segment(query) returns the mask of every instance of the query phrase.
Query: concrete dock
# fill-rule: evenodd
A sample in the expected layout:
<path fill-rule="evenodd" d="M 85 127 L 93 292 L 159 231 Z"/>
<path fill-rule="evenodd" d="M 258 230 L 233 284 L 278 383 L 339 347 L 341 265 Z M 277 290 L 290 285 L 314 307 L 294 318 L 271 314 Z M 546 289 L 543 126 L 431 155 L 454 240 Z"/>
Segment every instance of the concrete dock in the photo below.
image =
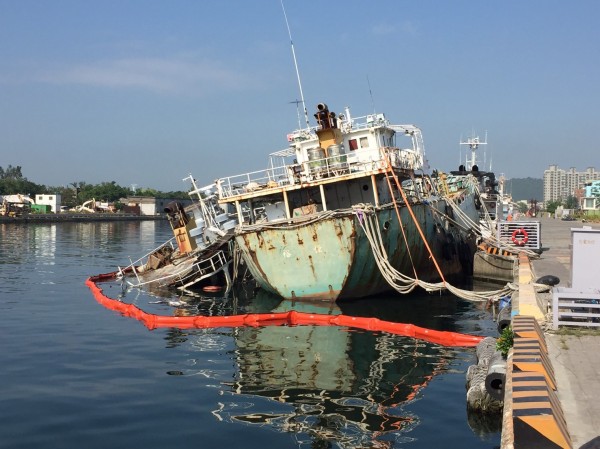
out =
<path fill-rule="evenodd" d="M 535 318 L 543 331 L 546 345 L 556 384 L 556 391 L 573 448 L 600 448 L 600 330 L 585 330 L 574 328 L 563 328 L 555 332 L 551 330 L 551 308 L 552 292 L 539 292 L 533 285 L 538 278 L 547 275 L 554 275 L 560 279 L 559 287 L 571 287 L 571 252 L 572 240 L 571 229 L 589 226 L 594 229 L 600 229 L 600 224 L 584 223 L 580 221 L 563 221 L 550 218 L 540 218 L 542 250 L 540 257 L 529 260 L 521 257 L 519 265 L 519 278 L 518 311 L 519 315 L 529 315 Z M 600 278 L 600 257 L 598 263 L 598 275 Z M 516 447 L 525 447 L 514 441 Z"/>

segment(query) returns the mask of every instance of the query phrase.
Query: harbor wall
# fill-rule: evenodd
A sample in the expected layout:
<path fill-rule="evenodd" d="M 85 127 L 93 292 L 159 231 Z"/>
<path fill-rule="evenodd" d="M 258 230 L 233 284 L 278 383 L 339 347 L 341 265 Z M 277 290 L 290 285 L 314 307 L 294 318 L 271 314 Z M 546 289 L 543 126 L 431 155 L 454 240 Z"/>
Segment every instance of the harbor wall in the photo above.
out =
<path fill-rule="evenodd" d="M 14 217 L 0 216 L 0 223 L 45 223 L 68 222 L 88 222 L 111 221 L 141 221 L 166 220 L 165 215 L 155 215 L 151 216 L 145 215 L 123 214 L 115 213 L 89 213 L 81 214 L 65 213 L 55 214 L 52 213 L 48 214 L 29 214 L 24 216 Z"/>

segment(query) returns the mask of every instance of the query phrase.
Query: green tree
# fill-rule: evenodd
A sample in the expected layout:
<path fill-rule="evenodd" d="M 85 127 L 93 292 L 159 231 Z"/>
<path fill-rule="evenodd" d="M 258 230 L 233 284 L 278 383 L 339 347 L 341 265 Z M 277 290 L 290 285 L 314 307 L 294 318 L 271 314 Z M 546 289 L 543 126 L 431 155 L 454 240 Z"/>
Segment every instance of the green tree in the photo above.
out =
<path fill-rule="evenodd" d="M 95 185 L 80 181 L 71 182 L 68 186 L 48 187 L 28 181 L 23 175 L 21 166 L 14 167 L 9 164 L 6 168 L 0 167 L 0 195 L 14 194 L 19 193 L 33 196 L 40 193 L 60 194 L 62 199 L 61 205 L 72 207 L 82 204 L 86 201 L 93 199 L 114 203 L 123 198 L 134 195 L 151 197 L 163 199 L 189 199 L 188 193 L 183 191 L 163 192 L 150 188 L 139 189 L 135 192 L 128 188 L 117 185 L 115 181 L 105 182 Z"/>
<path fill-rule="evenodd" d="M 576 197 L 575 197 L 571 195 L 567 197 L 564 204 L 565 208 L 570 209 L 578 209 L 579 207 L 579 203 Z"/>
<path fill-rule="evenodd" d="M 5 170 L 1 166 L 0 169 L 0 179 L 23 179 L 22 171 L 21 166 L 11 167 L 13 166 L 9 164 Z"/>
<path fill-rule="evenodd" d="M 28 180 L 23 176 L 21 166 L 13 167 L 9 164 L 6 169 L 0 167 L 0 195 L 19 194 L 26 194 L 31 196 L 42 193 L 46 193 L 46 186 L 36 184 Z"/>
<path fill-rule="evenodd" d="M 81 187 L 80 197 L 80 201 L 84 202 L 91 199 L 95 199 L 99 201 L 115 202 L 121 198 L 131 195 L 130 189 L 117 185 L 115 181 L 110 182 L 102 182 L 101 184 L 91 185 L 86 184 Z"/>
<path fill-rule="evenodd" d="M 150 197 L 156 197 L 160 193 L 156 190 L 151 188 L 141 188 L 136 190 L 135 195 L 135 196 Z"/>
<path fill-rule="evenodd" d="M 162 199 L 189 199 L 188 193 L 183 191 L 178 191 L 162 192 L 155 189 L 149 188 L 138 188 L 135 193 L 129 193 L 137 196 L 148 197 L 152 197 Z"/>
<path fill-rule="evenodd" d="M 562 206 L 562 201 L 558 200 L 552 200 L 554 201 L 549 201 L 546 205 L 546 211 L 552 214 L 554 214 L 555 213 L 557 208 L 561 206 Z"/>

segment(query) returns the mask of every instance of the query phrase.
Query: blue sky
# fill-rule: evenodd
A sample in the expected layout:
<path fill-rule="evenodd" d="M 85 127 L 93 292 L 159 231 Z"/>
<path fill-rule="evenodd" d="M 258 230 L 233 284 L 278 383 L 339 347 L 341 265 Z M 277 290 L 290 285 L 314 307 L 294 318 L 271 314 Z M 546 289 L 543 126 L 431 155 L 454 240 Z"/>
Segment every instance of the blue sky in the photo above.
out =
<path fill-rule="evenodd" d="M 286 134 L 298 126 L 295 101 L 299 94 L 290 43 L 280 0 L 184 1 L 136 1 L 0 0 L 0 166 L 19 165 L 29 180 L 52 187 L 77 181 L 95 183 L 114 181 L 123 186 L 151 187 L 161 190 L 185 190 L 189 185 L 181 180 L 191 172 L 201 185 L 220 177 L 267 168 L 269 153 L 287 147 Z M 494 171 L 509 178 L 541 176 L 550 163 L 583 170 L 590 165 L 600 169 L 597 130 L 600 126 L 600 1 L 588 0 L 571 2 L 546 0 L 488 2 L 484 1 L 284 1 L 300 70 L 305 100 L 311 118 L 317 103 L 324 102 L 336 113 L 349 106 L 354 117 L 381 111 L 395 124 L 411 123 L 421 127 L 431 167 L 449 171 L 459 166 L 460 138 L 488 133 L 486 159 Z"/>

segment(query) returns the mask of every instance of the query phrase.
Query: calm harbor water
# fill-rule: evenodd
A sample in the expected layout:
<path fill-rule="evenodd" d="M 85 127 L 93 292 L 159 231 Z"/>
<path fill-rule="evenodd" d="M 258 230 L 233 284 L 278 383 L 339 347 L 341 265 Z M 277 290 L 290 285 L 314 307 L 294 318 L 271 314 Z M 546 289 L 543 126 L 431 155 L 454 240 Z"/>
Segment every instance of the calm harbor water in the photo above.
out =
<path fill-rule="evenodd" d="M 0 446 L 4 448 L 205 448 L 228 447 L 261 448 L 494 448 L 499 446 L 500 436 L 497 420 L 483 420 L 466 412 L 465 371 L 475 360 L 474 349 L 445 347 L 396 335 L 339 327 L 298 326 L 201 329 L 148 329 L 139 322 L 103 308 L 83 282 L 92 275 L 110 272 L 147 252 L 171 236 L 168 223 L 151 221 L 114 223 L 0 224 L 0 331 L 2 376 L 0 402 Z M 386 296 L 335 304 L 313 304 L 284 302 L 259 290 L 236 291 L 227 298 L 182 295 L 171 292 L 124 290 L 119 283 L 103 284 L 105 295 L 132 303 L 149 312 L 166 315 L 221 314 L 294 310 L 373 317 L 438 329 L 481 335 L 497 335 L 490 313 L 480 304 L 474 304 L 446 295 L 415 294 L 405 297 Z"/>

